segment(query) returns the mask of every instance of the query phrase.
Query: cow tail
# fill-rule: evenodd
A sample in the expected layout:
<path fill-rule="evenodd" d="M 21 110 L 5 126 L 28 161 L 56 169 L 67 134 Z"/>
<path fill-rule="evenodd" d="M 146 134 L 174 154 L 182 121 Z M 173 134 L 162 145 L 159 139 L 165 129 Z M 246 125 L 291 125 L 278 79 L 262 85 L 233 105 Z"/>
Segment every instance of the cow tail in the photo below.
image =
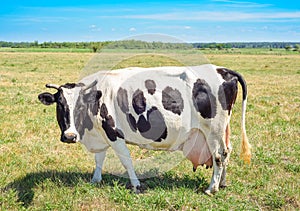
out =
<path fill-rule="evenodd" d="M 246 82 L 243 78 L 239 73 L 235 73 L 235 76 L 237 76 L 238 80 L 241 85 L 243 93 L 242 110 L 242 117 L 241 124 L 242 134 L 241 151 L 240 156 L 242 160 L 244 160 L 245 163 L 250 164 L 251 160 L 251 146 L 249 143 L 246 132 L 245 120 L 246 116 L 247 95 L 247 86 Z"/>

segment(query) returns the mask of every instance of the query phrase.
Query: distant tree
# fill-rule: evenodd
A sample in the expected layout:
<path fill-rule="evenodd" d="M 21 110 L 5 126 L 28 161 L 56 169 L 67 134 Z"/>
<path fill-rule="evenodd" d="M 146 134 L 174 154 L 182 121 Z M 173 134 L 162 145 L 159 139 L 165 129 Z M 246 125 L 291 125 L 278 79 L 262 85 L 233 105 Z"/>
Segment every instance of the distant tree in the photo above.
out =
<path fill-rule="evenodd" d="M 103 48 L 103 47 L 109 43 L 110 42 L 91 42 L 90 45 L 89 49 L 90 47 L 95 54 L 98 50 L 99 50 Z M 78 47 L 83 45 L 78 45 L 75 47 L 80 48 Z"/>
<path fill-rule="evenodd" d="M 300 44 L 296 44 L 294 49 L 296 49 L 294 50 L 300 52 Z"/>
<path fill-rule="evenodd" d="M 292 47 L 290 45 L 286 45 L 285 48 L 287 51 L 290 51 Z"/>
<path fill-rule="evenodd" d="M 39 44 L 37 40 L 35 40 L 33 44 L 34 47 L 38 47 Z"/>
<path fill-rule="evenodd" d="M 218 50 L 222 50 L 224 48 L 224 44 L 220 43 L 215 45 L 217 46 L 216 47 Z"/>
<path fill-rule="evenodd" d="M 94 44 L 91 44 L 92 51 L 95 53 L 96 53 L 99 47 L 96 43 L 92 43 Z"/>
<path fill-rule="evenodd" d="M 208 46 L 208 48 L 212 49 L 216 48 L 216 44 L 214 43 L 210 43 Z"/>
<path fill-rule="evenodd" d="M 224 46 L 224 48 L 232 48 L 232 44 L 230 43 L 225 43 Z"/>

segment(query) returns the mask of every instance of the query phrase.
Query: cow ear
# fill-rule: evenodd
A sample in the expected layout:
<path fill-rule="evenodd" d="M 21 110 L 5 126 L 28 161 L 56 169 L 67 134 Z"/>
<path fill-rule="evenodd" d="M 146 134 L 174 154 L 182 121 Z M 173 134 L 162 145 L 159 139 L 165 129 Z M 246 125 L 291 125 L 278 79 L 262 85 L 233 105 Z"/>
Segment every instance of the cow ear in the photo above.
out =
<path fill-rule="evenodd" d="M 45 105 L 50 105 L 54 103 L 55 102 L 55 98 L 53 94 L 46 92 L 44 93 L 42 93 L 38 95 L 38 97 L 39 101 L 43 103 Z"/>
<path fill-rule="evenodd" d="M 90 92 L 86 94 L 85 94 L 83 98 L 85 103 L 92 103 L 96 102 L 101 98 L 102 94 L 102 92 L 100 91 L 92 91 Z"/>

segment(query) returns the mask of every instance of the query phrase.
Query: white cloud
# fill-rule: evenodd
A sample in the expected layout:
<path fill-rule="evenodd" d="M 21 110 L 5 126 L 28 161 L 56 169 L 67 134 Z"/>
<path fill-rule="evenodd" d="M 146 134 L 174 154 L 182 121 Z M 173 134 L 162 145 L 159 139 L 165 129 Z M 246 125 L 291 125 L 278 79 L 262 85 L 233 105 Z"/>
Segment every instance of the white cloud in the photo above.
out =
<path fill-rule="evenodd" d="M 89 27 L 90 31 L 95 32 L 101 31 L 101 28 L 100 28 L 93 24 L 94 25 L 90 25 Z"/>
<path fill-rule="evenodd" d="M 128 30 L 132 32 L 136 31 L 136 28 L 132 27 Z"/>
<path fill-rule="evenodd" d="M 8 18 L 10 19 L 8 20 L 20 23 L 53 23 L 57 23 L 64 22 L 70 20 L 70 19 L 66 17 L 62 17 L 56 16 L 57 17 L 43 16 L 13 16 Z"/>
<path fill-rule="evenodd" d="M 295 19 L 300 19 L 300 12 L 271 12 L 267 13 L 267 12 L 263 13 L 255 12 L 221 12 L 215 11 L 217 12 L 198 11 L 200 12 L 190 12 L 187 14 L 186 12 L 168 13 L 153 14 L 139 15 L 132 15 L 118 16 L 119 18 L 136 19 L 162 20 L 166 21 L 168 20 L 177 21 L 181 20 L 182 21 L 223 21 L 221 22 L 230 21 L 253 21 L 257 22 L 266 21 L 280 21 L 283 19 L 286 21 L 295 21 Z M 134 27 L 130 29 L 135 29 Z"/>
<path fill-rule="evenodd" d="M 186 26 L 183 28 L 187 29 L 191 29 L 191 26 Z"/>
<path fill-rule="evenodd" d="M 222 6 L 230 7 L 241 8 L 260 8 L 272 6 L 272 4 L 258 3 L 257 2 L 243 1 L 226 0 L 212 0 L 212 2 L 217 2 L 222 4 Z"/>
<path fill-rule="evenodd" d="M 89 28 L 94 29 L 92 28 L 96 28 L 96 25 L 90 25 Z"/>

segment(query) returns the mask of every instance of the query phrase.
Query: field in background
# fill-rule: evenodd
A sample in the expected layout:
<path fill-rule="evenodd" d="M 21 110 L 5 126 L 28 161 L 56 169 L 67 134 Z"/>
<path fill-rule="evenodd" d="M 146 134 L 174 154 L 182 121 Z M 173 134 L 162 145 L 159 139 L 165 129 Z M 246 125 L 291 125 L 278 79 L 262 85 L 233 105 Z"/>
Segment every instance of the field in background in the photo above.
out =
<path fill-rule="evenodd" d="M 250 55 L 248 54 L 257 55 L 299 55 L 299 51 L 287 50 L 283 48 L 226 48 L 219 50 L 221 49 L 197 48 L 199 49 L 195 48 L 193 49 L 189 49 L 188 51 L 197 53 L 212 54 L 245 54 Z M 83 49 L 77 48 L 20 48 L 0 47 L 0 52 L 50 52 L 55 53 L 53 52 L 62 53 L 91 53 L 94 51 L 91 49 L 87 48 Z M 123 52 L 127 53 L 128 51 L 127 49 L 106 49 L 104 45 L 103 50 L 99 50 L 96 52 L 100 53 L 104 50 L 105 51 L 119 52 Z M 167 52 L 170 50 L 157 49 L 159 50 L 151 49 L 147 49 L 148 52 Z M 137 53 L 146 51 L 144 50 L 146 49 L 130 49 L 132 50 L 128 50 L 132 53 L 133 52 Z"/>
<path fill-rule="evenodd" d="M 1 190 L 0 203 L 1 210 L 19 210 L 23 209 L 38 210 L 103 210 L 107 209 L 124 210 L 187 210 L 191 209 L 208 210 L 300 210 L 300 142 L 300 54 L 278 53 L 260 53 L 249 50 L 243 53 L 222 51 L 204 52 L 209 62 L 241 72 L 248 83 L 249 92 L 247 117 L 246 122 L 249 140 L 253 148 L 253 158 L 250 166 L 244 165 L 238 157 L 240 146 L 240 128 L 241 98 L 240 93 L 235 106 L 231 123 L 233 150 L 227 176 L 229 187 L 219 192 L 213 197 L 205 196 L 202 191 L 209 184 L 212 171 L 201 167 L 193 174 L 191 162 L 185 160 L 173 169 L 157 177 L 141 181 L 147 189 L 144 194 L 135 195 L 125 188 L 128 179 L 115 176 L 104 172 L 104 181 L 98 185 L 89 184 L 94 166 L 94 158 L 79 144 L 69 145 L 59 142 L 60 131 L 55 119 L 55 106 L 46 107 L 37 101 L 37 94 L 48 90 L 43 86 L 47 83 L 63 83 L 77 81 L 84 67 L 95 54 L 74 52 L 0 52 L 0 186 Z M 195 51 L 184 55 L 186 63 L 195 64 L 201 56 L 201 51 Z M 138 52 L 108 52 L 102 56 L 112 56 L 124 59 L 134 56 Z M 143 62 L 135 62 L 134 66 L 156 66 L 155 59 Z M 131 147 L 133 156 L 140 156 L 137 148 Z M 164 64 L 163 58 L 159 65 Z"/>

